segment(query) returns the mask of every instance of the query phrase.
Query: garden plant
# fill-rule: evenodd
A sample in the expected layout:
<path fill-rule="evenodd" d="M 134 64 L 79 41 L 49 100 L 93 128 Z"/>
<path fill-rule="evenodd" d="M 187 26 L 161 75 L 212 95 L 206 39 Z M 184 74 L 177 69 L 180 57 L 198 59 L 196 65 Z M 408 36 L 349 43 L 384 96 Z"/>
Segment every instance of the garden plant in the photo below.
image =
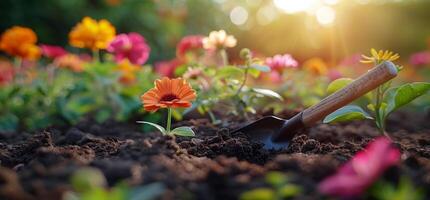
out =
<path fill-rule="evenodd" d="M 4 0 L 0 6 L 0 199 L 23 200 L 92 200 L 213 199 L 270 200 L 293 199 L 331 199 L 422 200 L 430 198 L 430 47 L 424 40 L 430 35 L 427 19 L 430 4 L 424 1 L 392 1 L 300 0 L 235 1 L 163 0 L 152 1 L 122 0 L 62 1 Z M 283 130 L 287 125 L 269 120 L 262 130 L 255 127 L 242 129 L 251 122 L 269 117 L 274 120 L 291 119 L 301 125 L 290 137 L 274 147 L 248 133 L 249 128 L 260 136 Z M 396 31 L 402 26 L 408 27 L 409 32 Z M 311 111 L 324 110 L 317 114 Z"/>

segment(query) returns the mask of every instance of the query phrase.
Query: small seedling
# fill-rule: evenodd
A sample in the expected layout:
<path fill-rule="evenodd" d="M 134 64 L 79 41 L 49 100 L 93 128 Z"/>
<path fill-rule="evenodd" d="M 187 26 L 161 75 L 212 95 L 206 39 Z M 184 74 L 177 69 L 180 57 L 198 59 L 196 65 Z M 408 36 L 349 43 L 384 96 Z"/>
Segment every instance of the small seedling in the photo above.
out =
<path fill-rule="evenodd" d="M 374 120 L 381 134 L 388 136 L 385 131 L 386 127 L 385 121 L 390 114 L 397 109 L 409 103 L 415 99 L 427 93 L 430 89 L 430 83 L 426 82 L 418 82 L 408 83 L 395 87 L 391 87 L 391 81 L 389 81 L 368 94 L 366 94 L 362 100 L 368 106 L 350 105 L 346 106 L 330 114 L 324 119 L 324 123 L 329 123 L 346 121 L 367 119 Z M 366 56 L 363 56 L 364 60 L 361 61 L 364 63 L 373 63 L 375 66 L 387 61 L 395 61 L 400 57 L 392 52 L 372 49 L 370 57 Z M 342 78 L 336 80 L 329 84 L 327 91 L 329 94 L 341 89 L 353 81 L 352 79 L 346 78 Z M 403 66 L 397 66 L 397 70 L 400 72 Z"/>
<path fill-rule="evenodd" d="M 155 87 L 151 89 L 141 96 L 141 100 L 144 106 L 145 111 L 154 112 L 161 108 L 167 108 L 168 112 L 166 128 L 154 123 L 145 121 L 138 121 L 138 123 L 148 124 L 154 127 L 160 131 L 164 135 L 194 136 L 196 135 L 193 130 L 189 127 L 178 127 L 172 130 L 171 131 L 172 113 L 172 108 L 186 108 L 191 107 L 191 103 L 196 97 L 196 93 L 186 81 L 182 78 L 172 79 L 165 77 L 163 79 L 155 81 Z"/>
<path fill-rule="evenodd" d="M 71 180 L 71 184 L 75 192 L 69 192 L 65 193 L 64 198 L 66 200 L 150 200 L 155 199 L 161 195 L 164 190 L 164 186 L 159 183 L 155 183 L 149 184 L 144 186 L 131 188 L 124 183 L 120 183 L 111 188 L 107 188 L 107 183 L 105 178 L 102 172 L 95 168 L 84 168 L 77 171 L 72 175 Z"/>
<path fill-rule="evenodd" d="M 371 199 L 384 200 L 409 200 L 411 199 L 416 200 L 420 200 L 424 199 L 424 193 L 423 188 L 418 187 L 418 189 L 409 178 L 402 176 L 404 177 L 401 177 L 399 182 L 397 186 L 385 181 L 380 181 L 374 184 L 372 188 L 371 188 L 369 192 L 371 197 L 374 197 Z"/>
<path fill-rule="evenodd" d="M 252 190 L 242 193 L 240 197 L 241 200 L 278 200 L 290 198 L 294 197 L 300 194 L 302 190 L 299 186 L 289 183 L 288 177 L 284 173 L 273 171 L 275 172 L 269 172 L 265 177 L 265 182 L 271 186 L 267 187 L 256 188 Z"/>

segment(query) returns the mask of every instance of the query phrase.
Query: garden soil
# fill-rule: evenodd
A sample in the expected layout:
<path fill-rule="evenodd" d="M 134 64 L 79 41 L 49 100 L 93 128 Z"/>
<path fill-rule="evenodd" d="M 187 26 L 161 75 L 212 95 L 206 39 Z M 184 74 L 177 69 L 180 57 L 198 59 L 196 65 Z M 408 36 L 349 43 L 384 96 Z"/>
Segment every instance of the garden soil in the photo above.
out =
<path fill-rule="evenodd" d="M 301 186 L 303 191 L 296 199 L 320 199 L 325 197 L 316 190 L 318 182 L 335 172 L 337 168 L 351 158 L 356 152 L 361 150 L 379 134 L 372 122 L 368 121 L 345 123 L 333 125 L 319 124 L 295 136 L 287 148 L 280 151 L 269 151 L 262 148 L 261 144 L 250 142 L 246 135 L 240 134 L 231 135 L 230 131 L 243 125 L 247 121 L 230 116 L 223 118 L 222 124 L 214 125 L 207 119 L 184 120 L 174 126 L 191 125 L 198 136 L 191 138 L 163 136 L 156 132 L 148 133 L 141 133 L 141 125 L 134 123 L 119 123 L 114 121 L 98 124 L 93 120 L 87 119 L 72 127 L 57 127 L 31 133 L 0 133 L 0 199 L 23 200 L 30 199 L 61 199 L 65 192 L 71 190 L 70 177 L 76 170 L 88 166 L 100 169 L 104 173 L 110 187 L 124 180 L 130 185 L 137 186 L 157 182 L 162 183 L 166 189 L 160 199 L 205 199 L 210 200 L 225 199 L 238 199 L 243 192 L 259 187 L 269 187 L 264 178 L 267 173 L 273 171 L 286 172 L 291 183 Z M 389 120 L 387 126 L 394 143 L 402 152 L 402 160 L 400 165 L 390 168 L 383 176 L 385 180 L 395 183 L 403 176 L 411 177 L 414 183 L 423 188 L 430 188 L 430 115 L 401 112 L 393 115 Z M 296 112 L 289 111 L 280 116 L 286 118 L 293 116 Z"/>

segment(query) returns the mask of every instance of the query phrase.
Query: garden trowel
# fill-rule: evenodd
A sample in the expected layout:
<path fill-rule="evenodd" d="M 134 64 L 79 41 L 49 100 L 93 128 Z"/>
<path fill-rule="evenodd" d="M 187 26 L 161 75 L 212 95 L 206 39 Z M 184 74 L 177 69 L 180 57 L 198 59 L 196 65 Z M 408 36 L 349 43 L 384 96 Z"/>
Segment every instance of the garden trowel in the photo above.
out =
<path fill-rule="evenodd" d="M 397 76 L 397 67 L 391 62 L 383 62 L 355 80 L 345 87 L 328 96 L 315 105 L 308 108 L 287 120 L 272 116 L 266 116 L 245 126 L 235 130 L 231 133 L 236 133 L 241 132 L 247 135 L 251 140 L 263 143 L 265 149 L 279 149 L 286 148 L 289 142 L 294 136 L 299 131 L 314 124 L 329 114 L 346 105 L 388 81 Z"/>

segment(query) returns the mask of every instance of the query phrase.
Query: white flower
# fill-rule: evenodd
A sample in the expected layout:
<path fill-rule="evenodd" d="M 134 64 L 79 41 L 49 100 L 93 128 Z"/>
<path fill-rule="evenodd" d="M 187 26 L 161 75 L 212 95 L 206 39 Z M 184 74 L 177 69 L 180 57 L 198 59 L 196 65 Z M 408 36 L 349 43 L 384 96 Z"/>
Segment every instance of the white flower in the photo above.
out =
<path fill-rule="evenodd" d="M 227 34 L 224 30 L 221 30 L 217 31 L 212 31 L 209 35 L 208 37 L 203 38 L 203 47 L 206 49 L 228 48 L 231 48 L 237 45 L 237 41 L 235 37 L 231 35 L 227 35 Z"/>

